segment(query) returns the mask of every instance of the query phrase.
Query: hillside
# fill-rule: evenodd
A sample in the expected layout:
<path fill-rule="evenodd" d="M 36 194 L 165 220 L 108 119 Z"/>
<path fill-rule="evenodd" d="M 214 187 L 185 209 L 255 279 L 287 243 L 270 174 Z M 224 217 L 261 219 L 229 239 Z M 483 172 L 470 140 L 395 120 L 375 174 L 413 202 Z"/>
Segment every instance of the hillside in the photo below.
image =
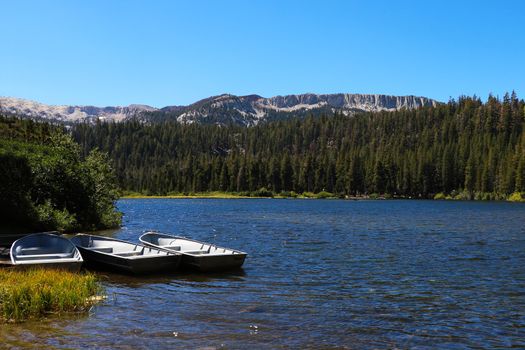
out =
<path fill-rule="evenodd" d="M 150 194 L 159 194 L 208 191 L 253 192 L 263 188 L 274 193 L 287 192 L 316 192 L 327 191 L 342 196 L 382 193 L 406 197 L 427 198 L 439 193 L 482 199 L 503 198 L 514 191 L 525 192 L 525 103 L 513 94 L 500 100 L 491 96 L 485 104 L 477 98 L 463 97 L 449 103 L 409 110 L 370 112 L 350 118 L 341 113 L 330 114 L 319 117 L 295 118 L 262 124 L 249 128 L 236 125 L 223 126 L 179 123 L 174 121 L 144 124 L 137 121 L 119 123 L 79 124 L 73 129 L 74 138 L 80 143 L 85 153 L 95 148 L 108 152 L 115 163 L 120 185 L 123 189 Z"/>

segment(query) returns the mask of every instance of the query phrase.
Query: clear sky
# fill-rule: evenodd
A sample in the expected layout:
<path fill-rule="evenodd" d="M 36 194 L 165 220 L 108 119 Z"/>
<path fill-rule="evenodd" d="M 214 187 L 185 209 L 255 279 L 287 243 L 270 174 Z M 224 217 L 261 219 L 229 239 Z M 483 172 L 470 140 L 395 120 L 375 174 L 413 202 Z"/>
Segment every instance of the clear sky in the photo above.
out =
<path fill-rule="evenodd" d="M 490 92 L 499 96 L 514 89 L 521 98 L 525 98 L 525 1 L 422 1 L 249 1 L 127 1 L 123 0 L 51 1 L 0 0 L 0 95 L 27 98 L 50 104 L 126 105 L 136 103 L 157 106 L 188 104 L 209 96 L 225 93 L 269 96 L 302 93 L 370 93 L 426 96 L 446 102 L 450 97 L 476 94 L 485 99 Z"/>

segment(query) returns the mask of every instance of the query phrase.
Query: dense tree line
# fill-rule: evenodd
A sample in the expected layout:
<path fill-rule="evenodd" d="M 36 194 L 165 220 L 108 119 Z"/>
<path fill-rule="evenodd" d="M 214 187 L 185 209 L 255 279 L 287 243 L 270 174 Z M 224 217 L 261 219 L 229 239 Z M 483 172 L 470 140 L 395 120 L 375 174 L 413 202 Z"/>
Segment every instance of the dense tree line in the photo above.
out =
<path fill-rule="evenodd" d="M 378 193 L 424 198 L 442 192 L 447 194 L 460 192 L 469 197 L 525 191 L 525 103 L 512 93 L 501 100 L 492 96 L 484 103 L 477 97 L 464 97 L 433 107 L 393 112 L 367 113 L 349 117 L 338 114 L 278 121 L 250 127 L 181 124 L 169 121 L 153 123 L 131 121 L 117 124 L 100 122 L 95 125 L 82 124 L 75 127 L 72 132 L 85 154 L 96 148 L 108 153 L 114 162 L 121 188 L 148 194 L 158 194 L 211 191 L 257 191 L 264 188 L 275 193 L 294 191 L 299 193 L 328 191 L 342 196 Z"/>
<path fill-rule="evenodd" d="M 120 222 L 120 213 L 116 212 L 114 204 L 119 195 L 116 179 L 107 156 L 96 150 L 91 151 L 85 158 L 81 156 L 80 147 L 62 127 L 9 117 L 0 117 L 0 216 L 3 230 L 19 231 L 59 230 L 63 231 L 99 229 L 118 226 Z"/>

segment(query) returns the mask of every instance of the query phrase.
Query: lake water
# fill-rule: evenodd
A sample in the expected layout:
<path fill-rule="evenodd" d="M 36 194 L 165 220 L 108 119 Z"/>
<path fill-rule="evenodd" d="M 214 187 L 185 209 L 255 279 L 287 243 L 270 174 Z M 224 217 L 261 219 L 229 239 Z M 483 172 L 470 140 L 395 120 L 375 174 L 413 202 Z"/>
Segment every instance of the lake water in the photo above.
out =
<path fill-rule="evenodd" d="M 135 349 L 186 348 L 272 349 L 277 348 L 414 348 L 423 349 L 446 348 L 525 348 L 525 205 L 492 202 L 386 201 L 287 200 L 255 199 L 241 200 L 139 199 L 119 201 L 119 209 L 124 212 L 124 225 L 121 230 L 103 233 L 135 242 L 146 228 L 178 234 L 249 252 L 243 271 L 227 274 L 176 274 L 138 279 L 100 272 L 109 299 L 86 315 L 17 325 L 0 325 L 0 347 Z"/>

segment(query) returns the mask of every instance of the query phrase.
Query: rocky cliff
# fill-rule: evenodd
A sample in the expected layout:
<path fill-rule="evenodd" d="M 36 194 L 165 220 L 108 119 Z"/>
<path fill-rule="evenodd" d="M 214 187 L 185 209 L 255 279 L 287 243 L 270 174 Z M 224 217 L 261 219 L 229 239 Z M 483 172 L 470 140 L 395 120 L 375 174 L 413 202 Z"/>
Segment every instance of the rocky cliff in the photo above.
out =
<path fill-rule="evenodd" d="M 256 95 L 238 96 L 226 94 L 204 99 L 187 106 L 169 106 L 159 109 L 144 105 L 132 105 L 124 107 L 64 106 L 53 106 L 18 98 L 0 97 L 0 113 L 16 115 L 39 119 L 49 119 L 64 122 L 72 122 L 102 120 L 120 121 L 136 117 L 146 120 L 158 120 L 175 119 L 182 123 L 208 123 L 225 124 L 232 123 L 250 126 L 266 121 L 301 115 L 339 112 L 349 115 L 365 111 L 392 111 L 404 108 L 411 109 L 435 105 L 439 102 L 428 98 L 412 96 L 398 96 L 363 94 L 307 94 L 278 96 L 267 98 Z"/>

